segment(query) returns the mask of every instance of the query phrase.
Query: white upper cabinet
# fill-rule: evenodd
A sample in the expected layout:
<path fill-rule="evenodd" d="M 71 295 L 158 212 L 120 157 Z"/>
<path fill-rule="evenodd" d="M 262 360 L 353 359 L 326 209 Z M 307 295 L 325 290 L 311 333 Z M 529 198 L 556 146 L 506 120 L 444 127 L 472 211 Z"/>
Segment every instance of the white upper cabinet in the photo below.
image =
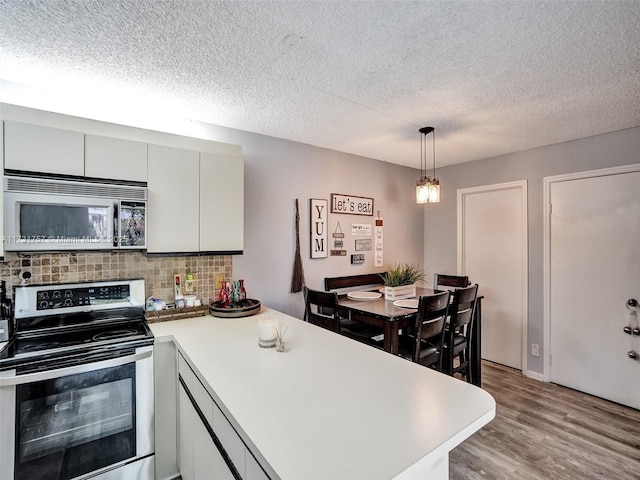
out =
<path fill-rule="evenodd" d="M 149 144 L 148 149 L 148 253 L 159 253 L 222 252 L 229 253 L 240 253 L 243 248 L 244 204 L 244 168 L 242 156 L 237 155 L 217 154 Z"/>
<path fill-rule="evenodd" d="M 237 252 L 243 250 L 244 202 L 244 163 L 242 157 L 201 152 L 200 159 L 200 251 Z"/>
<path fill-rule="evenodd" d="M 80 176 L 84 176 L 84 133 L 10 121 L 4 121 L 4 132 L 5 168 L 9 169 Z"/>
<path fill-rule="evenodd" d="M 147 182 L 148 189 L 147 212 L 147 252 L 154 254 L 206 253 L 225 254 L 241 254 L 244 246 L 244 165 L 241 146 L 160 132 L 140 129 L 12 106 L 2 106 L 4 143 L 0 135 L 0 145 L 4 145 L 4 169 L 112 180 Z"/>
<path fill-rule="evenodd" d="M 147 225 L 148 253 L 186 253 L 199 251 L 199 152 L 176 148 L 149 144 L 148 149 L 148 202 Z"/>
<path fill-rule="evenodd" d="M 3 197 L 4 197 L 2 188 L 0 188 L 0 237 L 4 239 L 3 220 Z M 0 148 L 0 166 L 4 167 L 4 150 Z M 0 124 L 0 146 L 3 145 L 3 138 L 4 128 L 1 128 L 3 124 Z M 0 245 L 0 258 L 3 258 L 4 254 L 4 240 Z M 4 185 L 4 182 L 1 183 Z"/>
<path fill-rule="evenodd" d="M 147 143 L 140 142 L 117 138 L 95 135 L 85 134 L 85 170 L 84 175 L 88 177 L 145 182 L 147 181 Z"/>

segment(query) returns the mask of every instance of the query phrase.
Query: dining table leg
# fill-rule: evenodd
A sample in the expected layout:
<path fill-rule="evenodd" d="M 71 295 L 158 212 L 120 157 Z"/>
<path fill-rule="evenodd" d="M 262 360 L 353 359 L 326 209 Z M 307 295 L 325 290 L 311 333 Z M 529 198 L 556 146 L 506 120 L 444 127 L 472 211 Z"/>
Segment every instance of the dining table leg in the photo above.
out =
<path fill-rule="evenodd" d="M 395 355 L 397 355 L 399 351 L 399 326 L 398 322 L 393 321 L 391 322 L 384 322 L 384 350 Z"/>
<path fill-rule="evenodd" d="M 476 306 L 474 314 L 474 318 L 472 324 L 472 339 L 470 349 L 470 363 L 469 367 L 470 369 L 471 383 L 481 388 L 481 344 L 482 310 L 481 306 L 482 304 L 482 297 L 477 297 Z"/>

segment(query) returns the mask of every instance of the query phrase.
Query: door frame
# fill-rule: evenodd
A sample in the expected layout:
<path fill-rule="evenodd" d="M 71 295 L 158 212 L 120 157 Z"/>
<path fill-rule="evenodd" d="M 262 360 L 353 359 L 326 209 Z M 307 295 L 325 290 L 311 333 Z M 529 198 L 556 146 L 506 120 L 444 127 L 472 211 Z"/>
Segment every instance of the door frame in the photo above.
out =
<path fill-rule="evenodd" d="M 457 192 L 457 275 L 464 275 L 466 262 L 464 256 L 465 233 L 464 228 L 464 221 L 466 213 L 465 208 L 465 200 L 467 195 L 488 192 L 515 189 L 520 189 L 522 205 L 522 234 L 523 242 L 521 255 L 523 276 L 522 309 L 521 341 L 522 371 L 524 375 L 528 375 L 528 351 L 527 347 L 528 339 L 528 202 L 528 185 L 527 180 L 516 181 L 458 189 Z"/>
<path fill-rule="evenodd" d="M 551 356 L 550 352 L 551 340 L 551 262 L 551 188 L 554 183 L 611 175 L 640 172 L 640 163 L 615 167 L 611 167 L 559 175 L 543 177 L 543 210 L 544 214 L 543 227 L 543 379 L 546 383 L 551 381 Z"/>

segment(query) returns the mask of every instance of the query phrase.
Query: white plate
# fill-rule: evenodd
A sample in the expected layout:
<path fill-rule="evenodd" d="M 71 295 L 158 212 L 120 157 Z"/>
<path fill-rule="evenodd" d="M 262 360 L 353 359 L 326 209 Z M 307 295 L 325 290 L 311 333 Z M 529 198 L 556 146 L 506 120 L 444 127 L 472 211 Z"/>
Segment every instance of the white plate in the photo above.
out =
<path fill-rule="evenodd" d="M 405 308 L 416 309 L 418 308 L 419 300 L 417 299 L 406 299 L 402 300 L 397 300 L 393 302 L 393 305 L 398 307 Z"/>
<path fill-rule="evenodd" d="M 381 298 L 382 294 L 377 292 L 361 291 L 357 292 L 351 292 L 347 293 L 347 298 L 354 300 L 372 300 L 376 299 Z"/>

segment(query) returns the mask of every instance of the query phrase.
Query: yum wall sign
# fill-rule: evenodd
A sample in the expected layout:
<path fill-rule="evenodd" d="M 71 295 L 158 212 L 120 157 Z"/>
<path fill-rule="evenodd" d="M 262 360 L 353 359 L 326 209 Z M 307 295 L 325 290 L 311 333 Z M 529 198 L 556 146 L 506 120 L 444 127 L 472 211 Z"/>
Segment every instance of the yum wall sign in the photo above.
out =
<path fill-rule="evenodd" d="M 317 199 L 310 199 L 310 255 L 312 259 L 317 258 L 324 258 L 328 257 L 328 204 L 327 200 Z"/>

